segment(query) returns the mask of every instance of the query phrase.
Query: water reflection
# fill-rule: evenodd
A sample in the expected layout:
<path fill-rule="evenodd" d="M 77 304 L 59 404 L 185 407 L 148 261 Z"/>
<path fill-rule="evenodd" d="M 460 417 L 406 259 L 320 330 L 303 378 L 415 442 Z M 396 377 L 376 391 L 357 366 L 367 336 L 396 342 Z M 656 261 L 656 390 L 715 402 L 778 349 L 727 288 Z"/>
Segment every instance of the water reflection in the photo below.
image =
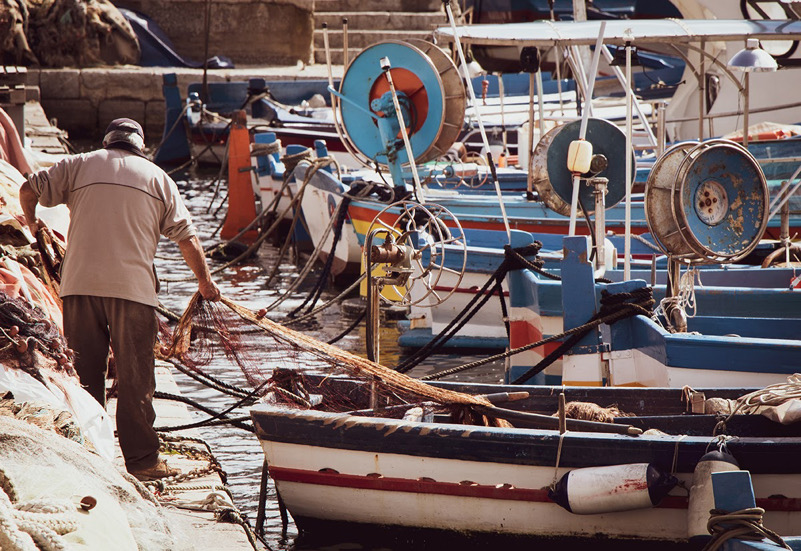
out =
<path fill-rule="evenodd" d="M 202 437 L 208 441 L 229 477 L 228 482 L 238 507 L 255 523 L 263 458 L 263 453 L 254 435 L 235 428 L 223 426 L 201 429 Z M 293 283 L 299 271 L 295 265 L 284 263 L 268 289 L 264 283 L 277 257 L 277 248 L 265 242 L 254 257 L 243 264 L 223 271 L 214 276 L 224 295 L 253 310 L 257 310 L 270 304 Z M 215 244 L 219 238 L 214 234 L 224 213 L 224 208 L 215 217 L 216 203 L 209 208 L 209 199 L 212 195 L 215 172 L 206 177 L 176 178 L 205 245 Z M 335 541 L 306 543 L 302 540 L 296 542 L 297 530 L 290 521 L 287 540 L 281 539 L 281 523 L 274 487 L 270 484 L 266 506 L 266 529 L 269 543 L 273 549 L 297 545 L 298 549 L 353 548 L 350 544 Z M 359 308 L 342 308 L 334 306 L 317 315 L 315 319 L 292 327 L 323 341 L 331 339 L 345 330 L 358 315 Z M 223 410 L 233 404 L 235 399 L 201 385 L 183 374 L 174 372 L 182 394 L 216 410 Z M 276 365 L 288 365 L 286 351 L 273 350 L 272 340 L 256 333 L 243 334 L 242 341 L 265 372 Z M 156 264 L 159 274 L 172 280 L 191 279 L 191 273 L 181 259 L 177 246 L 163 239 Z M 166 307 L 178 313 L 182 312 L 196 288 L 194 281 L 174 281 L 163 284 L 160 299 Z M 404 354 L 397 344 L 397 332 L 392 321 L 386 323 L 380 334 L 381 360 L 388 365 L 396 365 Z M 244 388 L 248 387 L 245 376 L 237 366 L 224 360 L 217 360 L 205 369 L 209 374 L 230 384 Z M 419 377 L 449 367 L 460 365 L 474 358 L 453 354 L 435 356 L 416 367 L 410 374 Z M 497 363 L 455 376 L 452 380 L 498 382 L 502 368 Z M 365 329 L 361 327 L 336 343 L 342 348 L 360 355 L 365 355 Z M 277 307 L 280 312 L 289 312 L 301 304 L 317 279 L 314 271 L 296 292 L 296 296 Z M 304 369 L 319 370 L 326 366 L 303 357 Z M 323 295 L 320 304 L 336 295 L 339 289 L 328 289 Z M 212 269 L 223 264 L 213 259 L 210 264 Z M 206 414 L 196 413 L 197 420 L 205 418 Z M 246 410 L 231 415 L 247 415 Z"/>

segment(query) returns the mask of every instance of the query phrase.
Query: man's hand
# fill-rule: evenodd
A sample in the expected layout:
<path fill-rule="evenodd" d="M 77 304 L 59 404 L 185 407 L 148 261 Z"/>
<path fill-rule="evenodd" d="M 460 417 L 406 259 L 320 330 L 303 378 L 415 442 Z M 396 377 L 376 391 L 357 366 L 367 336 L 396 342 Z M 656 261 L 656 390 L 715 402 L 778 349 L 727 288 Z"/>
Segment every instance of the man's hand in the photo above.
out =
<path fill-rule="evenodd" d="M 210 301 L 219 301 L 221 298 L 221 293 L 219 289 L 216 284 L 211 279 L 206 282 L 200 282 L 198 290 L 203 298 Z"/>
<path fill-rule="evenodd" d="M 20 186 L 19 195 L 20 204 L 28 227 L 35 238 L 39 229 L 45 225 L 35 214 L 38 198 L 27 180 Z"/>
<path fill-rule="evenodd" d="M 31 233 L 35 238 L 39 230 L 46 227 L 45 223 L 38 218 L 34 218 L 33 222 L 27 221 L 27 225 Z"/>

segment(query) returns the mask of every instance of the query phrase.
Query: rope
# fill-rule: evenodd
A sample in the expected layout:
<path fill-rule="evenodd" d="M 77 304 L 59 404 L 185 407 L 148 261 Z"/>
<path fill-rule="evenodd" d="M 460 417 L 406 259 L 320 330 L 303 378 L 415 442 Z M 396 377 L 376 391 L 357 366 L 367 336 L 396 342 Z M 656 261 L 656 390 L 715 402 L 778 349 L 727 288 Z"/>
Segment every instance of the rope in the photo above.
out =
<path fill-rule="evenodd" d="M 367 313 L 367 309 L 364 309 L 358 317 L 343 331 L 333 338 L 327 341 L 327 344 L 333 344 L 337 342 L 343 338 L 356 328 L 365 318 Z"/>
<path fill-rule="evenodd" d="M 65 551 L 69 548 L 61 536 L 77 530 L 78 524 L 73 504 L 69 500 L 49 499 L 39 499 L 17 504 L 17 494 L 11 481 L 2 469 L 0 469 L 0 505 L 0 549 L 7 551 Z"/>
<path fill-rule="evenodd" d="M 669 316 L 666 315 L 667 312 L 677 308 L 685 312 L 689 318 L 696 316 L 696 309 L 695 280 L 697 279 L 700 285 L 700 272 L 694 267 L 689 269 L 680 276 L 679 280 L 678 293 L 674 296 L 667 296 L 662 299 L 653 313 L 657 316 L 663 316 L 669 320 Z"/>
<path fill-rule="evenodd" d="M 280 159 L 285 167 L 285 174 L 291 174 L 299 163 L 306 160 L 311 162 L 314 158 L 314 154 L 312 148 L 307 148 L 299 153 L 283 155 Z"/>
<path fill-rule="evenodd" d="M 287 326 L 294 325 L 312 318 L 318 313 L 326 309 L 333 304 L 341 301 L 360 285 L 367 275 L 364 273 L 348 287 L 339 294 L 314 310 L 306 314 L 283 322 Z"/>
<path fill-rule="evenodd" d="M 179 395 L 156 391 L 153 396 L 156 398 L 174 401 L 184 403 L 212 416 L 206 420 L 200 421 L 198 426 L 206 426 L 226 424 L 230 424 L 238 428 L 252 432 L 254 427 L 243 424 L 242 421 L 246 421 L 250 418 L 246 416 L 234 418 L 229 418 L 223 413 L 217 412 L 189 398 Z M 171 432 L 175 430 L 181 430 L 182 427 L 157 427 L 156 430 L 163 432 Z"/>
<path fill-rule="evenodd" d="M 287 316 L 291 318 L 295 316 L 308 305 L 308 311 L 312 310 L 319 299 L 325 287 L 335 256 L 335 252 L 341 237 L 344 224 L 348 213 L 348 209 L 351 199 L 348 195 L 344 195 L 337 209 L 334 226 L 334 234 L 332 240 L 332 245 L 324 266 L 315 286 L 301 305 L 292 310 Z"/>
<path fill-rule="evenodd" d="M 198 369 L 196 370 L 188 368 L 173 358 L 166 358 L 165 361 L 167 361 L 182 373 L 188 376 L 198 382 L 206 386 L 222 393 L 241 398 L 247 395 L 248 391 L 240 387 L 227 383 L 204 372 Z"/>
<path fill-rule="evenodd" d="M 762 524 L 762 516 L 766 510 L 756 507 L 730 512 L 715 509 L 711 510 L 707 528 L 712 538 L 705 546 L 702 551 L 714 551 L 720 548 L 726 541 L 736 538 L 751 541 L 761 541 L 764 537 L 781 547 L 787 549 L 792 549 L 780 535 Z"/>
<path fill-rule="evenodd" d="M 409 371 L 438 350 L 451 338 L 462 329 L 491 297 L 492 293 L 487 292 L 494 287 L 499 288 L 503 279 L 510 270 L 520 268 L 519 256 L 534 266 L 538 265 L 527 260 L 524 256 L 536 256 L 542 246 L 540 242 L 535 243 L 513 250 L 508 244 L 504 246 L 505 256 L 504 260 L 496 270 L 488 279 L 483 286 L 471 299 L 462 311 L 435 337 L 411 356 L 396 366 L 396 372 L 405 373 Z"/>
<path fill-rule="evenodd" d="M 277 139 L 273 142 L 269 143 L 251 143 L 251 156 L 258 157 L 262 157 L 270 155 L 276 153 L 280 153 L 282 150 L 282 145 L 281 140 Z"/>
<path fill-rule="evenodd" d="M 266 318 L 260 318 L 247 308 L 223 296 L 220 301 L 245 320 L 260 327 L 274 338 L 305 352 L 334 364 L 348 368 L 352 372 L 374 376 L 389 387 L 415 393 L 443 404 L 481 405 L 485 406 L 489 405 L 486 399 L 445 389 L 434 387 L 418 380 L 401 374 L 389 368 L 338 348 L 276 323 Z"/>
<path fill-rule="evenodd" d="M 232 411 L 246 404 L 254 402 L 259 392 L 270 380 L 265 380 L 246 396 L 231 406 L 220 412 L 215 413 L 209 418 L 199 421 L 182 425 L 155 428 L 157 431 L 166 432 L 200 427 L 205 425 L 212 421 L 223 418 Z M 231 423 L 241 429 L 255 432 L 254 428 L 236 423 Z"/>
<path fill-rule="evenodd" d="M 599 312 L 591 317 L 589 321 L 582 325 L 562 333 L 560 337 L 571 335 L 561 345 L 522 375 L 513 381 L 512 384 L 521 384 L 540 372 L 550 365 L 576 344 L 592 329 L 605 323 L 610 325 L 622 319 L 640 314 L 650 316 L 654 301 L 651 288 L 645 287 L 632 292 L 611 294 L 602 290 L 601 305 Z M 533 348 L 535 346 L 527 345 L 516 350 Z M 628 302 L 633 300 L 637 302 Z"/>

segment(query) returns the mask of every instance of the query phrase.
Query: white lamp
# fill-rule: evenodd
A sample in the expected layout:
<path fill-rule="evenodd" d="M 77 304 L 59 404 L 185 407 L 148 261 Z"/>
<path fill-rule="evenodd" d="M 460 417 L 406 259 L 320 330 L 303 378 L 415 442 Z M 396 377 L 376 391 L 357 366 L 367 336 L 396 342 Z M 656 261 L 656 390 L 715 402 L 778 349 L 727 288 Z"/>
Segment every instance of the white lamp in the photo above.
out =
<path fill-rule="evenodd" d="M 749 91 L 749 76 L 751 72 L 766 72 L 778 70 L 778 65 L 775 59 L 766 51 L 759 47 L 759 40 L 749 38 L 746 42 L 746 48 L 738 52 L 729 60 L 728 65 L 730 68 L 740 70 L 745 72 L 743 95 L 744 96 L 743 131 L 743 146 L 747 148 L 748 142 Z"/>

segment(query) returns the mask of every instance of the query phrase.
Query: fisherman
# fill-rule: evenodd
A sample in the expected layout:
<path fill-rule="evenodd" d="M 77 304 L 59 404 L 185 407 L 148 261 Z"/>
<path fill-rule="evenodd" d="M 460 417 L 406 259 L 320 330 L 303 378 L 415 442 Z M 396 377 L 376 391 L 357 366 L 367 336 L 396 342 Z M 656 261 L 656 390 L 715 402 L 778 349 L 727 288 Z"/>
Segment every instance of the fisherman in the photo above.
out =
<path fill-rule="evenodd" d="M 127 470 L 141 480 L 151 480 L 180 474 L 159 457 L 159 439 L 154 427 L 155 416 L 152 400 L 155 391 L 154 352 L 157 330 L 158 281 L 153 263 L 160 234 L 177 243 L 184 259 L 198 280 L 199 291 L 205 300 L 220 300 L 220 291 L 213 281 L 188 211 L 173 180 L 143 154 L 144 135 L 141 125 L 132 119 L 122 118 L 111 122 L 106 131 L 102 149 L 65 158 L 48 169 L 30 175 L 20 189 L 20 202 L 29 227 L 34 235 L 44 225 L 35 215 L 37 202 L 43 206 L 68 205 L 71 218 L 61 276 L 65 338 L 75 354 L 75 367 L 83 386 L 105 407 L 109 348 L 113 350 L 118 380 L 117 431 Z"/>

